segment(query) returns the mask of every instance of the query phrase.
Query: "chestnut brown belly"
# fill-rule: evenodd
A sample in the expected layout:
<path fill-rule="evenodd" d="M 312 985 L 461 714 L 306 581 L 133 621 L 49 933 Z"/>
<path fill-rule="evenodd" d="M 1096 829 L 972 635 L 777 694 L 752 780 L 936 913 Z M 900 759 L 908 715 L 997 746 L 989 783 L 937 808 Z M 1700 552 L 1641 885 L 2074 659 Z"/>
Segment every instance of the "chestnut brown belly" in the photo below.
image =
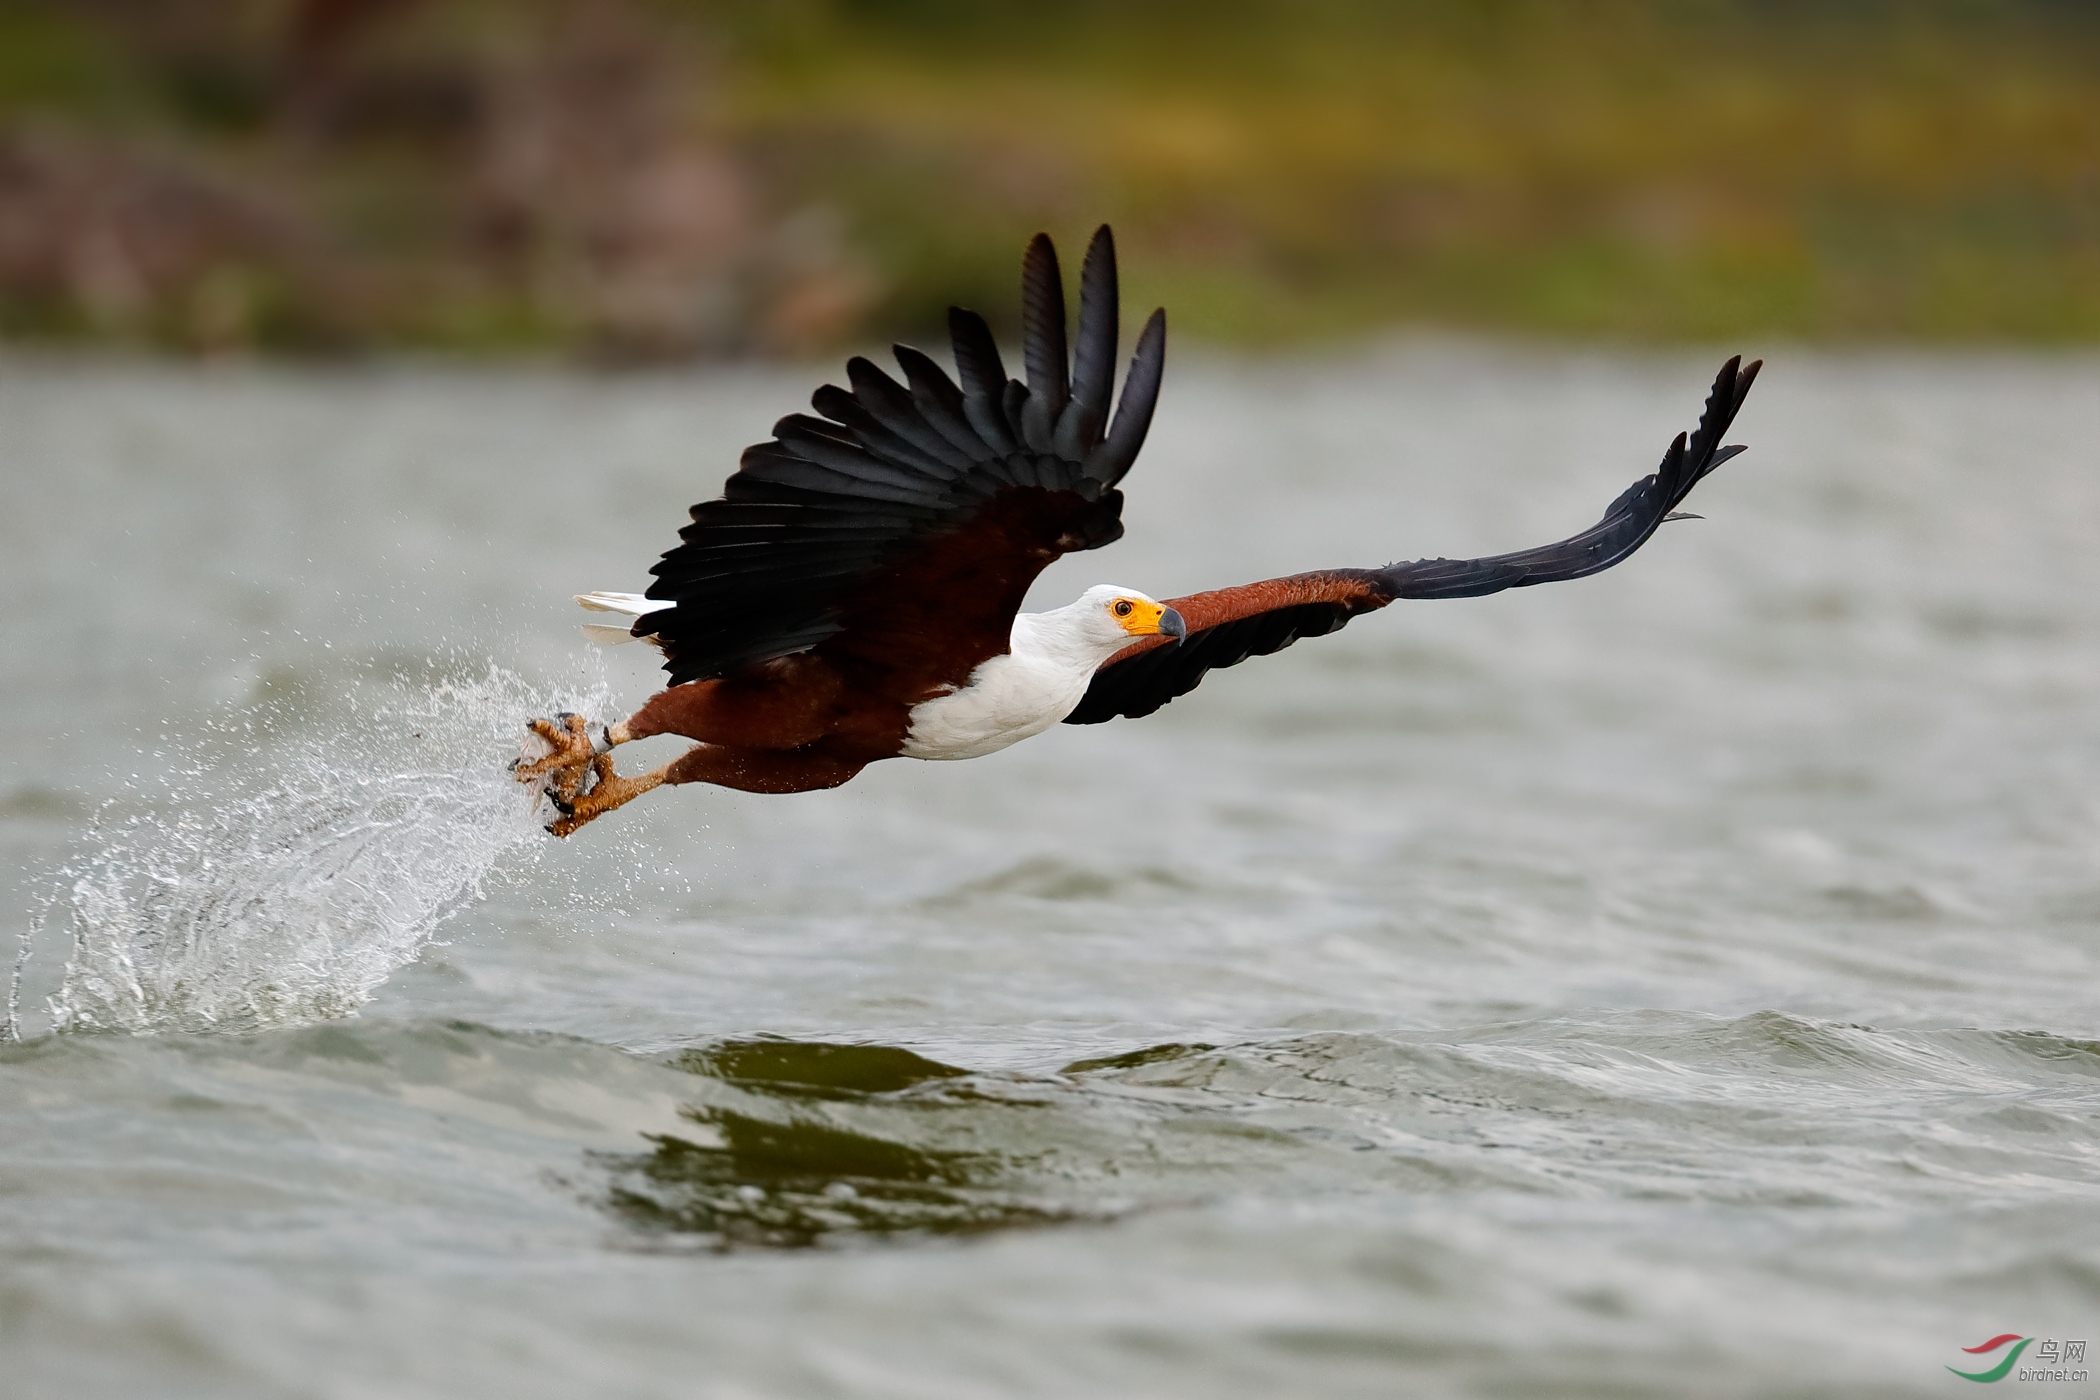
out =
<path fill-rule="evenodd" d="M 910 726 L 910 704 L 850 687 L 827 660 L 805 653 L 754 666 L 736 675 L 673 686 L 650 698 L 625 724 L 631 739 L 673 733 L 705 743 L 749 750 L 816 750 L 844 762 L 864 763 L 899 754 Z"/>

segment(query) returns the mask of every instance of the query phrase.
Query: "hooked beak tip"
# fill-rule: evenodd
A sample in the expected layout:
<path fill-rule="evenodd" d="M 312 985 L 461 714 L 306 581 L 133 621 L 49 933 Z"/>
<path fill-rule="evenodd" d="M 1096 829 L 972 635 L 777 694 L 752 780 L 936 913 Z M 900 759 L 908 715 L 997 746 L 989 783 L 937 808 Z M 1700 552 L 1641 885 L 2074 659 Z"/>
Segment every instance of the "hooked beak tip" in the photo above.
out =
<path fill-rule="evenodd" d="M 1178 641 L 1184 637 L 1187 631 L 1184 621 L 1178 612 L 1171 608 L 1166 608 L 1162 612 L 1157 624 L 1159 634 Z"/>

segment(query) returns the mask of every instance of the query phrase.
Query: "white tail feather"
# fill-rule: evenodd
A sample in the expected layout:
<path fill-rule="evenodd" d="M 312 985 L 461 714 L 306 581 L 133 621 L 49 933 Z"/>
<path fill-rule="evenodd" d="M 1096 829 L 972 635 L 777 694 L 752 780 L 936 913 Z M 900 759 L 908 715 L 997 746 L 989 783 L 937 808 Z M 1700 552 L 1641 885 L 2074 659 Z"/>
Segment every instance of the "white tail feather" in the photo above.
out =
<path fill-rule="evenodd" d="M 619 613 L 632 617 L 639 617 L 664 605 L 641 594 L 603 591 L 575 595 L 575 601 L 586 610 Z"/>
<path fill-rule="evenodd" d="M 619 614 L 634 619 L 662 608 L 664 604 L 641 594 L 601 591 L 575 596 L 575 601 L 586 610 Z M 588 640 L 600 646 L 612 646 L 638 640 L 662 649 L 662 639 L 653 635 L 638 638 L 626 627 L 601 624 L 584 624 L 581 629 Z"/>

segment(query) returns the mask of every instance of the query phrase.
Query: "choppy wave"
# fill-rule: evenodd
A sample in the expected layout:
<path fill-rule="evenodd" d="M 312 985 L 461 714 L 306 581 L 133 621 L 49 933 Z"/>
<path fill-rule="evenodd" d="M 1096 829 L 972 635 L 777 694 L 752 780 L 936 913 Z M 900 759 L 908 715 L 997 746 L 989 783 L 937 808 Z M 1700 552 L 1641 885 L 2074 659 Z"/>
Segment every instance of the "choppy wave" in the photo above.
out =
<path fill-rule="evenodd" d="M 523 715 L 546 711 L 549 696 L 509 672 L 493 668 L 472 678 L 347 677 L 335 685 L 297 687 L 300 721 L 279 731 L 265 710 L 207 735 L 133 781 L 127 798 L 104 809 L 90 830 L 87 854 L 67 868 L 42 923 L 71 933 L 63 983 L 48 1004 L 55 1030 L 238 1032 L 299 1025 L 349 1014 L 428 943 L 448 916 L 473 900 L 507 853 L 544 838 L 529 798 L 504 773 Z M 603 709 L 603 689 L 557 698 L 570 709 Z"/>
<path fill-rule="evenodd" d="M 1074 1062 L 1052 1073 L 972 1072 L 899 1047 L 761 1039 L 717 1042 L 661 1061 L 690 1075 L 676 1129 L 648 1133 L 653 1151 L 593 1154 L 608 1183 L 601 1203 L 646 1235 L 721 1248 L 788 1248 L 1102 1221 L 1240 1192 L 1433 1194 L 1484 1190 L 1667 1202 L 1787 1200 L 1830 1208 L 1933 1204 L 1988 1180 L 2010 1198 L 2056 1201 L 2083 1192 L 2089 1163 L 2078 1118 L 2100 1064 L 2092 1046 L 2038 1033 L 1879 1030 L 1763 1012 L 1729 1021 L 1685 1014 L 1619 1015 L 1592 1022 L 1532 1021 L 1452 1033 L 1317 1033 L 1218 1046 L 1172 1042 Z M 1602 1144 L 1643 1143 L 1638 1165 Z"/>

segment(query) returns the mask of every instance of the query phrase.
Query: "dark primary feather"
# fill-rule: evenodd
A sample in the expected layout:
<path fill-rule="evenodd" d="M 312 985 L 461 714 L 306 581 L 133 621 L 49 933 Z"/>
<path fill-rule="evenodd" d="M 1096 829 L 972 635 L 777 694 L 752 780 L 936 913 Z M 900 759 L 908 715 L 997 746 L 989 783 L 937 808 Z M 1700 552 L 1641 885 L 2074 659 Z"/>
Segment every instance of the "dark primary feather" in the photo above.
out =
<path fill-rule="evenodd" d="M 1104 440 L 1089 453 L 1086 464 L 1089 475 L 1107 485 L 1114 486 L 1131 467 L 1148 434 L 1163 375 L 1166 327 L 1164 309 L 1154 310 L 1141 333 L 1110 428 Z"/>
<path fill-rule="evenodd" d="M 1066 313 L 1061 274 L 1055 249 L 1047 235 L 1037 234 L 1030 242 L 1023 263 L 1023 331 L 1027 397 L 1020 426 L 1027 447 L 1037 452 L 1051 452 L 1056 421 L 1068 401 L 1068 363 L 1066 345 Z"/>
<path fill-rule="evenodd" d="M 1761 369 L 1761 360 L 1743 368 L 1738 356 L 1721 366 L 1695 432 L 1675 438 L 1655 473 L 1637 482 L 1612 503 L 1601 520 L 1588 530 L 1553 544 L 1509 554 L 1469 560 L 1429 559 L 1392 564 L 1378 571 L 1386 598 L 1442 598 L 1480 596 L 1506 589 L 1579 578 L 1611 567 L 1637 551 L 1706 474 L 1745 449 L 1719 446 Z"/>
<path fill-rule="evenodd" d="M 967 419 L 982 440 L 1001 456 L 1017 451 L 1019 443 L 1003 405 L 1008 382 L 996 342 L 980 314 L 957 307 L 949 310 L 949 323 Z"/>
<path fill-rule="evenodd" d="M 958 308 L 949 313 L 958 384 L 928 355 L 898 346 L 903 383 L 863 357 L 847 362 L 849 389 L 825 384 L 811 398 L 818 417 L 793 413 L 776 423 L 773 440 L 748 448 L 720 498 L 695 505 L 679 546 L 662 556 L 647 596 L 667 605 L 637 621 L 634 633 L 662 637 L 672 684 L 714 676 L 822 644 L 851 625 L 876 638 L 902 632 L 910 600 L 885 601 L 900 580 L 942 577 L 940 569 L 980 570 L 1000 597 L 1065 551 L 1100 547 L 1121 535 L 1119 481 L 1142 445 L 1157 397 L 1164 354 L 1164 314 L 1156 311 L 1142 336 L 1106 439 L 1117 324 L 1114 242 L 1105 227 L 1096 234 L 1082 273 L 1077 364 L 1068 364 L 1062 282 L 1048 238 L 1032 240 L 1023 267 L 1025 383 L 1008 378 L 996 343 L 981 316 Z M 1017 596 L 973 623 L 1003 651 Z"/>
<path fill-rule="evenodd" d="M 1102 667 L 1067 724 L 1099 723 L 1115 717 L 1142 717 L 1195 688 L 1210 671 L 1286 648 L 1299 638 L 1335 632 L 1352 617 L 1398 599 L 1466 597 L 1586 576 L 1611 567 L 1633 554 L 1674 511 L 1700 479 L 1744 448 L 1719 446 L 1761 368 L 1761 361 L 1743 367 L 1738 356 L 1721 367 L 1695 432 L 1675 438 L 1656 471 L 1621 494 L 1592 529 L 1550 545 L 1505 555 L 1465 560 L 1434 559 L 1396 563 L 1377 570 L 1340 569 L 1170 601 L 1189 615 L 1231 610 L 1234 594 L 1256 600 L 1279 585 L 1294 585 L 1289 605 L 1247 612 L 1192 631 L 1179 642 L 1124 653 Z M 1297 601 L 1309 587 L 1326 591 L 1320 601 Z M 1134 393 L 1126 382 L 1125 408 Z"/>
<path fill-rule="evenodd" d="M 1107 419 L 1119 330 L 1117 277 L 1113 236 L 1105 224 L 1094 235 L 1082 269 L 1080 307 L 1069 402 L 1057 420 L 1053 447 L 1057 455 L 1068 460 L 1083 460 L 1087 452 L 1099 443 Z"/>

